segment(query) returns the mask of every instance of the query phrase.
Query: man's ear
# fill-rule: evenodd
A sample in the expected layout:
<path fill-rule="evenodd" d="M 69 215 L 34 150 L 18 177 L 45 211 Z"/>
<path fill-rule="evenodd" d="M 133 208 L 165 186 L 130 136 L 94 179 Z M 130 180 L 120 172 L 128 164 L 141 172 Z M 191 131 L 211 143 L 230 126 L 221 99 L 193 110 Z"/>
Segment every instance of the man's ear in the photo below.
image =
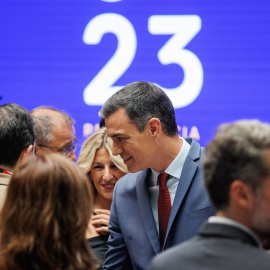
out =
<path fill-rule="evenodd" d="M 241 180 L 236 180 L 232 182 L 230 189 L 230 197 L 231 201 L 232 201 L 240 207 L 243 208 L 247 209 L 248 208 L 252 208 L 254 201 L 254 192 L 251 187 L 250 187 Z"/>
<path fill-rule="evenodd" d="M 151 118 L 148 122 L 149 130 L 152 136 L 153 135 L 160 135 L 161 131 L 161 123 L 159 119 L 157 118 Z"/>
<path fill-rule="evenodd" d="M 20 157 L 19 156 L 19 161 L 21 161 L 25 158 L 29 156 L 29 155 L 33 153 L 34 149 L 34 145 L 30 145 L 22 151 Z"/>
<path fill-rule="evenodd" d="M 37 155 L 38 155 L 40 151 L 42 148 L 40 147 L 35 144 L 34 150 L 34 154 Z"/>

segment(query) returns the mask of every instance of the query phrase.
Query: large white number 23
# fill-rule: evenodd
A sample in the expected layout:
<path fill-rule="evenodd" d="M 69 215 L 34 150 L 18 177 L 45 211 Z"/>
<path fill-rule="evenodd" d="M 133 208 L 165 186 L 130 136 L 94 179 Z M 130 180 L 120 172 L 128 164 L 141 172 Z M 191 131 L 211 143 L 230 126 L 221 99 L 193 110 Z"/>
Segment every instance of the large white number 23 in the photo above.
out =
<path fill-rule="evenodd" d="M 158 58 L 161 63 L 165 65 L 174 63 L 183 68 L 184 76 L 182 83 L 178 86 L 174 88 L 167 88 L 160 86 L 167 94 L 172 101 L 175 108 L 180 108 L 188 105 L 194 101 L 200 93 L 203 82 L 203 69 L 200 61 L 196 55 L 190 51 L 184 48 L 201 29 L 201 18 L 195 15 L 175 15 L 171 16 L 167 15 L 157 16 L 150 16 L 148 23 L 149 33 L 157 35 L 173 35 L 158 52 Z M 107 13 L 96 16 L 88 23 L 83 34 L 83 41 L 87 44 L 98 44 L 105 33 L 113 33 L 117 37 L 118 43 L 117 49 L 112 57 L 87 86 L 84 91 L 83 95 L 85 103 L 89 105 L 102 105 L 109 97 L 123 86 L 112 86 L 131 65 L 135 55 L 137 47 L 137 40 L 135 31 L 131 23 L 124 17 L 118 14 L 111 13 Z"/>

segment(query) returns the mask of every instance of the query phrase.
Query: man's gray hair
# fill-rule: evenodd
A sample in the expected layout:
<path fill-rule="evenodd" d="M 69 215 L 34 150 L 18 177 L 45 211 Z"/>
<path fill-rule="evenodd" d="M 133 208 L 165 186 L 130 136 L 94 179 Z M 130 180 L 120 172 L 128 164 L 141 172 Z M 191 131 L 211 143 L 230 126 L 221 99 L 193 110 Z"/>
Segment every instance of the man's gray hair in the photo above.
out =
<path fill-rule="evenodd" d="M 49 106 L 39 106 L 31 111 L 31 115 L 34 121 L 34 127 L 36 135 L 36 141 L 37 145 L 42 144 L 46 145 L 55 139 L 51 132 L 52 127 L 55 125 L 55 117 L 60 114 L 63 119 L 66 126 L 72 126 L 75 124 L 75 120 L 72 117 L 62 110 Z M 42 112 L 44 113 L 37 113 L 39 112 L 43 111 Z M 48 112 L 50 113 L 45 113 Z"/>
<path fill-rule="evenodd" d="M 99 113 L 100 117 L 105 119 L 115 112 L 122 108 L 124 108 L 131 122 L 136 125 L 139 132 L 142 132 L 150 119 L 153 118 L 157 118 L 160 120 L 162 128 L 165 134 L 169 136 L 175 136 L 178 132 L 175 116 L 175 111 L 171 101 L 164 91 L 161 88 L 154 84 L 149 82 L 137 81 L 139 82 L 134 82 L 127 85 L 123 88 L 118 91 L 107 100 Z"/>

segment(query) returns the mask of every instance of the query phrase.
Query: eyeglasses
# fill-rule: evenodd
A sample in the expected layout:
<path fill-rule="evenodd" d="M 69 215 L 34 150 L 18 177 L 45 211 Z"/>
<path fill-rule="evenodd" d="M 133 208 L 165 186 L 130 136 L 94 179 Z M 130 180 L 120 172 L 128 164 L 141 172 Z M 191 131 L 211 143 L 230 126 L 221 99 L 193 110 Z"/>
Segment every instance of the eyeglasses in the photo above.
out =
<path fill-rule="evenodd" d="M 76 151 L 78 144 L 78 140 L 76 139 L 73 143 L 73 145 L 68 147 L 63 148 L 53 147 L 41 144 L 37 144 L 37 146 L 51 149 L 55 150 L 59 152 L 62 152 L 64 156 L 70 156 L 70 155 L 72 151 Z"/>

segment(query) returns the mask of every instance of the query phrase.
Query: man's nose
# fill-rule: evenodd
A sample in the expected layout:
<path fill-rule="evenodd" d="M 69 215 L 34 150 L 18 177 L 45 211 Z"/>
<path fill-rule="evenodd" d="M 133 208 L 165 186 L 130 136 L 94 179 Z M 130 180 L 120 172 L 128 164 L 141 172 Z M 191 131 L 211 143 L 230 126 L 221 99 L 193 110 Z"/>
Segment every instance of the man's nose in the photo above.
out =
<path fill-rule="evenodd" d="M 123 149 L 120 147 L 114 142 L 113 143 L 112 150 L 112 154 L 115 156 L 119 155 L 123 153 Z"/>
<path fill-rule="evenodd" d="M 77 157 L 73 149 L 70 153 L 71 154 L 67 157 L 74 162 L 77 160 Z"/>

